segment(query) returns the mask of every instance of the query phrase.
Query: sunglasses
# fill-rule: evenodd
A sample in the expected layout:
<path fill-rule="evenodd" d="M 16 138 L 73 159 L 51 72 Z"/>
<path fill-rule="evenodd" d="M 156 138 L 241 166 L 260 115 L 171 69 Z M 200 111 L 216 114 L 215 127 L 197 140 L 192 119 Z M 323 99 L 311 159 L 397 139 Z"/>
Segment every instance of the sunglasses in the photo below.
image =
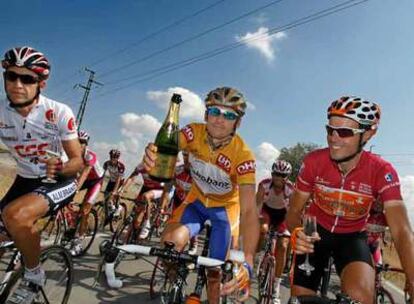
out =
<path fill-rule="evenodd" d="M 358 129 L 343 127 L 335 127 L 328 125 L 326 125 L 326 130 L 328 135 L 331 136 L 332 136 L 334 131 L 338 134 L 339 137 L 344 138 L 351 137 L 355 135 L 356 134 L 363 133 L 367 130 L 362 129 Z"/>
<path fill-rule="evenodd" d="M 207 109 L 207 114 L 214 117 L 217 117 L 221 115 L 227 120 L 232 120 L 230 121 L 236 120 L 239 116 L 238 114 L 230 110 L 224 110 L 217 107 L 210 107 L 208 108 Z"/>
<path fill-rule="evenodd" d="M 31 75 L 23 74 L 19 74 L 12 71 L 5 71 L 4 74 L 5 79 L 10 82 L 14 82 L 18 80 L 16 79 L 20 79 L 21 83 L 26 84 L 35 84 L 39 82 L 39 78 Z"/>
<path fill-rule="evenodd" d="M 285 178 L 289 175 L 288 174 L 276 173 L 275 173 L 270 174 L 274 177 L 280 177 Z"/>

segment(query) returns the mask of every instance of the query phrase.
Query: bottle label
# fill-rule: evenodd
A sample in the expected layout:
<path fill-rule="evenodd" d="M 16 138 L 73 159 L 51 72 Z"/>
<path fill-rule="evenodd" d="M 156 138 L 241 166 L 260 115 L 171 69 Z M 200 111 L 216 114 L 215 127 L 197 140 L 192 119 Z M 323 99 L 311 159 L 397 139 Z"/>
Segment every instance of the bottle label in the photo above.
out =
<path fill-rule="evenodd" d="M 170 155 L 159 153 L 158 152 L 155 166 L 149 173 L 151 176 L 169 179 L 173 178 L 175 170 L 175 168 L 177 157 L 176 155 Z"/>

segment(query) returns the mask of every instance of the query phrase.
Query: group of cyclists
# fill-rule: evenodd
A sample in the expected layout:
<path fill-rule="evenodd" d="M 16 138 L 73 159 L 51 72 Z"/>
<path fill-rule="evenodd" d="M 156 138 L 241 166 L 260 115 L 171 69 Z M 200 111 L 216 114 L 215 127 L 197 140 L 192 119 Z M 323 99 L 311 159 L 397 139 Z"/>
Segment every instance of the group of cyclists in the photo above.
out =
<path fill-rule="evenodd" d="M 209 254 L 211 258 L 226 260 L 231 248 L 243 250 L 245 261 L 238 266 L 233 279 L 223 282 L 220 268 L 209 268 L 207 272 L 207 296 L 209 303 L 219 303 L 221 296 L 238 292 L 240 303 L 249 298 L 255 258 L 260 238 L 270 229 L 277 229 L 276 264 L 273 303 L 280 303 L 280 286 L 289 246 L 294 254 L 291 295 L 316 295 L 326 262 L 332 257 L 341 282 L 341 290 L 355 300 L 365 304 L 373 304 L 374 294 L 375 263 L 381 261 L 378 257 L 378 237 L 367 238 L 367 230 L 388 226 L 405 273 L 410 294 L 414 291 L 414 238 L 401 193 L 398 175 L 392 165 L 377 155 L 364 150 L 364 146 L 377 132 L 381 116 L 380 105 L 354 96 L 340 98 L 331 103 L 327 111 L 327 148 L 315 150 L 306 155 L 295 182 L 291 182 L 292 166 L 286 160 L 276 160 L 271 167 L 271 176 L 259 182 L 256 190 L 256 171 L 254 154 L 237 131 L 246 112 L 247 102 L 243 94 L 234 88 L 220 87 L 209 92 L 205 99 L 204 123 L 191 123 L 179 131 L 179 149 L 183 154 L 183 164 L 177 167 L 173 184 L 163 184 L 152 180 L 148 173 L 155 165 L 157 147 L 151 143 L 147 145 L 143 158 L 129 177 L 125 179 L 125 165 L 120 161 L 121 152 L 114 148 L 109 153 L 110 159 L 101 166 L 96 155 L 88 146 L 90 138 L 87 132 L 78 129 L 73 112 L 68 106 L 44 96 L 41 92 L 46 86 L 51 67 L 45 55 L 29 46 L 12 48 L 6 52 L 2 61 L 5 97 L 0 104 L 0 139 L 7 146 L 17 163 L 17 174 L 12 186 L 0 202 L 1 218 L 4 224 L 1 239 L 11 238 L 22 255 L 24 263 L 24 278 L 17 289 L 19 295 L 25 295 L 20 303 L 31 303 L 47 279 L 40 265 L 40 237 L 35 222 L 49 216 L 73 201 L 74 196 L 83 189 L 87 190 L 81 205 L 82 220 L 77 238 L 81 240 L 86 231 L 87 217 L 102 187 L 105 173 L 109 173 L 109 180 L 104 191 L 105 200 L 111 201 L 125 191 L 138 175 L 142 176 L 143 185 L 135 201 L 143 203 L 147 213 L 151 213 L 153 203 L 159 202 L 161 211 L 165 213 L 171 201 L 175 209 L 161 236 L 161 245 L 171 241 L 179 252 L 188 248 L 193 255 L 197 253 L 197 237 L 208 219 L 211 224 Z M 147 239 L 151 227 L 150 216 L 136 219 L 136 227 L 142 227 L 138 239 Z M 310 236 L 303 227 L 302 221 L 304 214 L 316 217 L 317 231 Z M 301 270 L 299 266 L 305 261 L 305 255 L 314 269 L 310 272 Z M 82 248 L 80 241 L 74 243 L 70 251 L 75 255 Z M 46 177 L 56 182 L 45 182 Z"/>

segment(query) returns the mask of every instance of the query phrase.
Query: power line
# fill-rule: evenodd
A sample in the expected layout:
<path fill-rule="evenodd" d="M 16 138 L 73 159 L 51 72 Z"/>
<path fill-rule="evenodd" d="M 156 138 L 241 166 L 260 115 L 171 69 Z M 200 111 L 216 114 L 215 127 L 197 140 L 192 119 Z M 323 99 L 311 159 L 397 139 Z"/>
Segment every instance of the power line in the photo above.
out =
<path fill-rule="evenodd" d="M 171 29 L 193 18 L 214 7 L 223 2 L 228 0 L 219 0 L 197 11 L 178 20 L 173 22 L 170 24 L 156 31 L 125 47 L 116 51 L 110 53 L 102 58 L 95 61 L 91 64 L 88 65 L 91 67 L 97 65 L 104 61 L 108 58 L 115 55 L 120 55 L 118 54 L 123 53 L 129 49 L 137 46 L 157 36 L 158 35 Z M 79 74 L 76 72 L 65 78 L 72 80 Z M 69 82 L 68 80 L 62 81 L 62 85 L 58 85 L 57 88 L 63 86 Z"/>
<path fill-rule="evenodd" d="M 113 52 L 98 60 L 92 63 L 90 66 L 94 66 L 99 64 L 109 57 L 123 53 L 129 49 L 137 46 L 142 44 L 142 43 L 151 39 L 158 35 L 191 19 L 216 6 L 221 3 L 227 1 L 225 0 L 219 0 L 195 12 L 176 21 L 175 21 L 168 25 L 152 33 L 151 33 L 137 41 L 123 48 Z"/>
<path fill-rule="evenodd" d="M 133 77 L 129 78 L 130 79 L 141 77 L 141 78 L 137 80 L 120 87 L 113 89 L 110 91 L 97 96 L 97 98 L 112 94 L 136 84 L 144 82 L 165 74 L 187 66 L 219 55 L 244 45 L 246 43 L 261 39 L 267 35 L 271 36 L 281 32 L 301 26 L 310 23 L 338 12 L 342 11 L 369 1 L 369 0 L 349 0 L 339 4 L 304 17 L 298 19 L 290 23 L 277 27 L 271 29 L 266 33 L 247 39 L 243 39 L 238 42 L 229 44 L 188 59 L 187 59 L 168 65 L 142 73 Z"/>
<path fill-rule="evenodd" d="M 144 62 L 156 56 L 181 46 L 186 43 L 190 42 L 208 34 L 247 17 L 271 6 L 279 3 L 285 0 L 277 0 L 269 3 L 263 6 L 257 8 L 221 24 L 213 27 L 193 36 L 176 43 L 163 49 L 154 52 L 150 54 L 130 62 L 125 64 L 121 66 L 108 71 L 102 74 L 102 78 L 117 72 L 126 68 L 128 68 L 139 63 Z M 122 79 L 115 82 L 117 83 L 121 82 L 126 79 Z"/>

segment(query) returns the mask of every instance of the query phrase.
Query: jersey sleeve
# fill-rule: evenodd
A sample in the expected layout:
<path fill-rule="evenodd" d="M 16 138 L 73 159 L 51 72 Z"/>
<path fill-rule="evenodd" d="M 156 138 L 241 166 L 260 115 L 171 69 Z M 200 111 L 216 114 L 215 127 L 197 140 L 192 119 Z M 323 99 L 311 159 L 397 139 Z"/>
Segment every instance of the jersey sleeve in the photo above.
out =
<path fill-rule="evenodd" d="M 87 166 L 91 166 L 92 167 L 96 164 L 97 160 L 97 156 L 93 153 L 88 150 L 87 150 L 84 157 L 84 161 Z"/>
<path fill-rule="evenodd" d="M 391 164 L 388 163 L 380 169 L 376 177 L 376 188 L 378 189 L 378 193 L 379 197 L 382 202 L 386 202 L 392 200 L 402 200 L 399 177 L 397 173 Z"/>
<path fill-rule="evenodd" d="M 238 185 L 249 184 L 256 184 L 256 164 L 254 155 L 248 147 L 244 145 L 238 153 L 239 155 L 236 165 L 236 169 L 237 183 Z"/>
<path fill-rule="evenodd" d="M 194 140 L 195 134 L 195 125 L 193 124 L 189 124 L 182 128 L 179 133 L 179 149 L 182 150 L 187 150 Z"/>
<path fill-rule="evenodd" d="M 74 115 L 71 109 L 67 106 L 63 104 L 61 104 L 61 105 L 58 116 L 58 124 L 59 134 L 62 140 L 72 140 L 78 138 L 77 131 L 76 120 Z"/>
<path fill-rule="evenodd" d="M 315 169 L 313 165 L 315 161 L 312 161 L 312 154 L 307 154 L 304 159 L 300 168 L 298 176 L 296 180 L 296 188 L 301 191 L 309 193 L 313 191 L 314 186 L 315 174 L 316 174 Z"/>

